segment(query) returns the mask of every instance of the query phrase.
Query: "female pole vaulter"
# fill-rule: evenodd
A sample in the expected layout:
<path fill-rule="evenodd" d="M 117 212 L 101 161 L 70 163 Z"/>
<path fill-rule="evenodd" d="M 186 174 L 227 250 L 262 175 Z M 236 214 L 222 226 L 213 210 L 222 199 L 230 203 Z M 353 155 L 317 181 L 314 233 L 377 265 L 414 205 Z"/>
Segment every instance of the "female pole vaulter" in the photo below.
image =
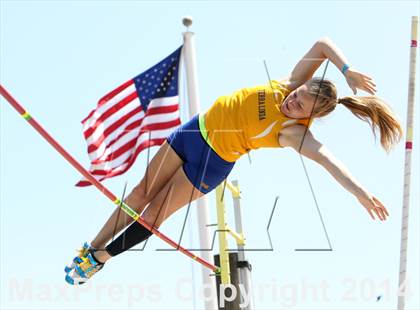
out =
<path fill-rule="evenodd" d="M 334 111 L 338 105 L 345 107 L 357 117 L 369 123 L 374 134 L 379 130 L 381 146 L 388 152 L 402 138 L 402 128 L 397 118 L 388 105 L 375 95 L 376 86 L 370 77 L 349 66 L 346 58 L 337 46 L 328 38 L 319 39 L 297 64 L 287 79 L 271 80 L 268 84 L 238 90 L 231 95 L 219 97 L 207 111 L 200 113 L 174 131 L 162 145 L 148 166 L 144 177 L 125 199 L 126 204 L 139 213 L 148 224 L 157 228 L 170 216 L 185 205 L 210 192 L 228 176 L 238 158 L 249 151 L 264 147 L 290 147 L 325 168 L 333 177 L 340 184 L 359 201 L 373 220 L 377 217 L 384 222 L 390 214 L 380 200 L 355 179 L 346 168 L 308 129 L 314 119 L 323 117 Z M 127 215 L 122 213 L 117 208 L 90 244 L 85 243 L 79 253 L 65 269 L 67 283 L 74 285 L 83 284 L 104 266 L 105 262 L 145 240 L 152 235 L 150 231 Z M 358 89 L 367 92 L 371 96 L 347 96 L 339 99 L 333 82 L 312 76 L 326 58 L 332 62 L 342 73 L 352 91 L 356 95 Z M 107 244 L 115 234 L 127 226 L 126 230 L 113 241 Z"/>

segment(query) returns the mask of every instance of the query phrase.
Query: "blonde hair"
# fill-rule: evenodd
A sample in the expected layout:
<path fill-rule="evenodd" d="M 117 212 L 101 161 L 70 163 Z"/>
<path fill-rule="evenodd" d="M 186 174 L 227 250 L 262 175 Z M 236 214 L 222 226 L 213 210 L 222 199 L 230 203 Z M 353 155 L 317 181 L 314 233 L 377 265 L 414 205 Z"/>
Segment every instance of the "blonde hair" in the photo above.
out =
<path fill-rule="evenodd" d="M 388 152 L 401 140 L 403 133 L 401 125 L 395 114 L 387 104 L 383 100 L 376 96 L 349 96 L 337 99 L 337 91 L 335 86 L 331 81 L 318 78 L 313 78 L 307 82 L 309 94 L 316 98 L 316 104 L 312 112 L 313 118 L 326 116 L 336 108 L 337 104 L 341 104 L 351 111 L 355 116 L 369 124 L 376 139 L 376 131 L 380 131 L 380 141 L 383 148 Z"/>

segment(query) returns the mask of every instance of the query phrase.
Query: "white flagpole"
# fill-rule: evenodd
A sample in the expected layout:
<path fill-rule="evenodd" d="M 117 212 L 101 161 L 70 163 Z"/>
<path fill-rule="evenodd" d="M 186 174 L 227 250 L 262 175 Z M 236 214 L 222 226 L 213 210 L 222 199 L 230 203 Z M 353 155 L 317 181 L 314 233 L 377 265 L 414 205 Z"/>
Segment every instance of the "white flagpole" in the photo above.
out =
<path fill-rule="evenodd" d="M 408 229 L 410 189 L 411 169 L 412 142 L 413 138 L 413 128 L 414 106 L 415 90 L 416 64 L 417 42 L 417 33 L 418 17 L 413 15 L 411 26 L 411 44 L 409 70 L 409 79 L 407 111 L 405 158 L 404 179 L 403 202 L 400 255 L 399 282 L 398 310 L 404 310 L 405 306 L 405 299 L 407 292 L 408 294 L 407 287 L 408 285 L 406 275 L 407 261 Z"/>
<path fill-rule="evenodd" d="M 199 100 L 198 81 L 197 76 L 195 51 L 194 40 L 194 33 L 189 31 L 188 27 L 192 24 L 192 17 L 183 17 L 183 24 L 187 27 L 187 31 L 183 33 L 184 44 L 183 49 L 183 59 L 186 71 L 187 93 L 189 104 L 189 114 L 190 118 L 197 114 L 200 111 Z M 214 262 L 213 254 L 211 250 L 207 250 L 211 248 L 211 232 L 207 225 L 209 224 L 209 214 L 207 206 L 207 197 L 204 196 L 196 201 L 197 206 L 198 226 L 200 244 L 200 248 L 205 250 L 201 251 L 201 255 L 207 262 Z M 210 270 L 202 267 L 203 289 L 206 297 L 204 300 L 206 310 L 211 310 L 218 309 L 215 277 L 211 275 Z"/>

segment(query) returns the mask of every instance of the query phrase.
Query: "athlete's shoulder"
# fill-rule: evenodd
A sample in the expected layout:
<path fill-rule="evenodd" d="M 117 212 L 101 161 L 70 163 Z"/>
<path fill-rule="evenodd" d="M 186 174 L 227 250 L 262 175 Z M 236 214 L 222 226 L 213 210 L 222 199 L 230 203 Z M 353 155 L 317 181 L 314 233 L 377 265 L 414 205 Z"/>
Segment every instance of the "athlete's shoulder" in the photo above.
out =
<path fill-rule="evenodd" d="M 280 130 L 278 136 L 278 140 L 281 146 L 283 147 L 290 146 L 294 146 L 302 140 L 303 136 L 309 133 L 309 129 L 305 125 L 301 124 L 295 124 L 284 128 Z"/>
<path fill-rule="evenodd" d="M 305 124 L 296 123 L 298 124 L 294 124 L 281 129 L 279 133 L 280 135 L 289 136 L 294 136 L 303 134 L 304 132 L 308 130 L 307 126 L 303 125 Z"/>
<path fill-rule="evenodd" d="M 291 87 L 291 86 L 290 82 L 288 78 L 281 78 L 283 79 L 275 80 L 271 80 L 269 84 L 270 88 L 272 88 L 274 92 L 281 92 L 279 93 L 283 96 L 283 100 L 293 89 Z"/>
<path fill-rule="evenodd" d="M 292 89 L 292 84 L 289 78 L 290 77 L 286 77 L 282 78 L 270 81 L 273 83 L 275 83 L 280 87 L 290 91 L 294 89 Z"/>

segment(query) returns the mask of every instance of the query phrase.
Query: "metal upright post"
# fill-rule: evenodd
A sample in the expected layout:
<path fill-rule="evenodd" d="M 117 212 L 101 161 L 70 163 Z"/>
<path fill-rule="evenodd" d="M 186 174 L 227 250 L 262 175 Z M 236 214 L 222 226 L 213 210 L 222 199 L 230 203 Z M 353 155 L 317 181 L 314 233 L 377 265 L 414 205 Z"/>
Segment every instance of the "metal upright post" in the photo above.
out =
<path fill-rule="evenodd" d="M 409 75 L 409 84 L 408 91 L 406 135 L 404 179 L 403 198 L 403 207 L 402 218 L 401 235 L 400 256 L 399 279 L 399 292 L 397 310 L 404 310 L 405 306 L 405 299 L 407 292 L 407 280 L 406 275 L 407 259 L 408 234 L 410 191 L 411 167 L 411 160 L 413 140 L 413 129 L 414 109 L 415 87 L 416 71 L 417 37 L 418 17 L 413 15 L 411 26 L 411 45 L 410 52 Z"/>
<path fill-rule="evenodd" d="M 248 261 L 247 261 L 245 257 L 244 244 L 238 244 L 238 259 L 237 266 L 239 273 L 239 284 L 242 284 L 244 288 L 249 299 L 248 305 L 240 309 L 249 310 L 254 310 L 254 302 L 252 286 L 251 277 L 251 272 L 252 268 Z M 233 186 L 237 189 L 237 193 L 233 195 L 234 212 L 235 220 L 235 228 L 236 232 L 243 237 L 243 230 L 241 209 L 240 202 L 239 188 L 237 179 L 232 181 Z M 241 302 L 244 302 L 243 298 Z"/>

